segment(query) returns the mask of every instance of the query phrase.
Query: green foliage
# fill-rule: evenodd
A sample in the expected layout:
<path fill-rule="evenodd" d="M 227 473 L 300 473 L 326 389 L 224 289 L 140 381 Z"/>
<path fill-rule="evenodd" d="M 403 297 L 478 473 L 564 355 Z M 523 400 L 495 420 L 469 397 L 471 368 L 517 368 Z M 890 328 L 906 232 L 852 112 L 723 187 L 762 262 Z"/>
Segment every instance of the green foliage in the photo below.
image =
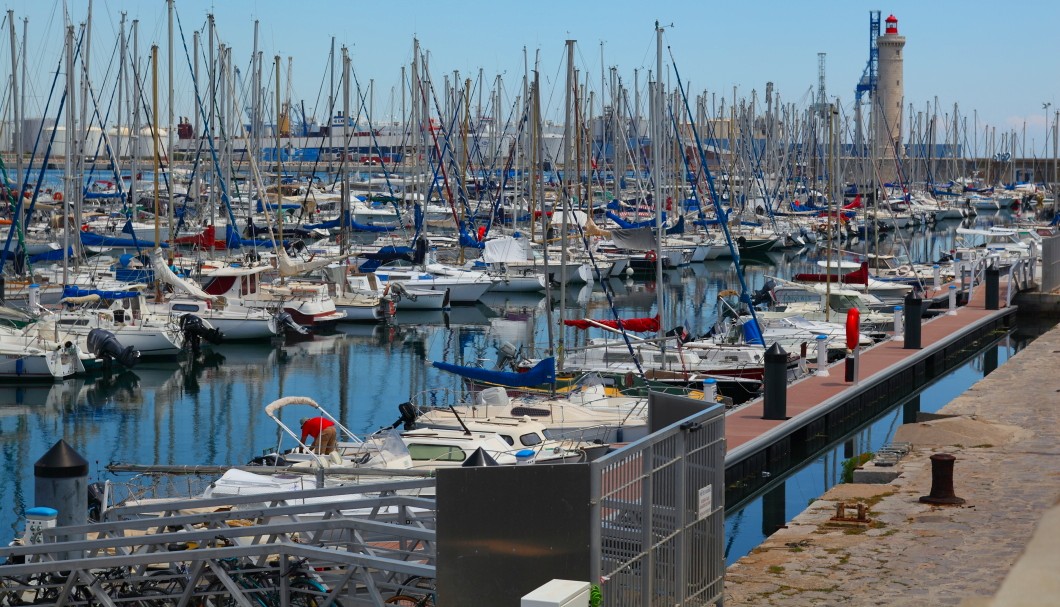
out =
<path fill-rule="evenodd" d="M 849 483 L 853 482 L 853 473 L 856 468 L 871 460 L 875 455 L 871 452 L 866 452 L 852 458 L 844 460 L 842 464 L 842 472 L 841 483 Z"/>
<path fill-rule="evenodd" d="M 589 600 L 589 607 L 599 607 L 602 602 L 602 591 L 599 585 L 595 584 L 591 586 Z"/>

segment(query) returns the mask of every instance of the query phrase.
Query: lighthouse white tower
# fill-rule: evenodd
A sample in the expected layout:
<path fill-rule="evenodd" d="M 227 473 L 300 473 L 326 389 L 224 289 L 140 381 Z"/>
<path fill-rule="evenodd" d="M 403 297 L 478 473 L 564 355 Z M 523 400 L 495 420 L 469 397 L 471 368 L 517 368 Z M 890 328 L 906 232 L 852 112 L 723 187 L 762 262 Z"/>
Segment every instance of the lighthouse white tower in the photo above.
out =
<path fill-rule="evenodd" d="M 877 87 L 872 120 L 874 126 L 876 157 L 879 163 L 881 179 L 885 182 L 894 182 L 897 177 L 896 159 L 902 158 L 902 123 L 904 97 L 903 52 L 906 41 L 905 37 L 898 34 L 898 21 L 894 15 L 890 15 L 885 21 L 885 33 L 877 38 L 878 56 L 878 72 Z"/>

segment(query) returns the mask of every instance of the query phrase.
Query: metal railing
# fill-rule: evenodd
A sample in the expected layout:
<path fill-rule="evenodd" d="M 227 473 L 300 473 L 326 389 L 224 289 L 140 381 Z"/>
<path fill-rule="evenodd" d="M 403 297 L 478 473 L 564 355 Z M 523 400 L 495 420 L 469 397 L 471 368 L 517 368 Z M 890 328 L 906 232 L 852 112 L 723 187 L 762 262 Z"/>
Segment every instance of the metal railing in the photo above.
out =
<path fill-rule="evenodd" d="M 1042 263 L 1041 280 L 1041 291 L 1047 294 L 1060 288 L 1060 236 L 1055 236 L 1042 239 L 1041 256 Z"/>
<path fill-rule="evenodd" d="M 234 604 L 249 607 L 319 604 L 380 605 L 396 594 L 405 594 L 413 579 L 432 582 L 435 575 L 434 500 L 409 494 L 424 491 L 433 492 L 433 480 L 413 480 L 227 498 L 184 500 L 111 509 L 102 523 L 42 531 L 44 543 L 0 548 L 0 604 L 51 604 L 84 605 L 163 604 L 169 605 Z M 66 537 L 80 535 L 86 540 L 54 542 L 59 531 Z"/>
<path fill-rule="evenodd" d="M 1006 305 L 1011 305 L 1016 295 L 1021 291 L 1030 288 L 1034 282 L 1038 258 L 1032 246 L 1031 254 L 1027 256 L 1021 257 L 1014 262 L 1008 267 L 1007 280 Z"/>
<path fill-rule="evenodd" d="M 604 606 L 617 607 L 708 605 L 721 601 L 725 566 L 723 551 L 724 492 L 724 407 L 718 405 L 663 429 L 591 463 L 592 487 L 592 580 L 600 582 Z M 668 398 L 653 392 L 650 398 Z"/>

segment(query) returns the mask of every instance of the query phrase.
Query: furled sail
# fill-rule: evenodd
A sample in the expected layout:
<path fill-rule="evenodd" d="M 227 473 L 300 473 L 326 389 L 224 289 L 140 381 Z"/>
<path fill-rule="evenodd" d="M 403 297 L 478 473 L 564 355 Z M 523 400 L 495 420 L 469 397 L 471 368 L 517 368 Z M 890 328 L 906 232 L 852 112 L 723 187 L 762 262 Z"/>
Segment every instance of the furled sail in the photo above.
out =
<path fill-rule="evenodd" d="M 469 379 L 510 387 L 530 387 L 545 384 L 555 383 L 556 379 L 555 359 L 550 357 L 541 360 L 534 367 L 523 373 L 491 370 L 477 367 L 467 367 L 444 362 L 436 361 L 432 363 L 434 367 L 456 374 Z"/>
<path fill-rule="evenodd" d="M 151 255 L 152 266 L 155 272 L 157 279 L 169 284 L 175 288 L 186 292 L 195 298 L 206 301 L 211 301 L 216 299 L 216 297 L 207 293 L 194 283 L 187 281 L 176 275 L 166 262 L 161 249 L 155 249 Z"/>
<path fill-rule="evenodd" d="M 288 277 L 292 276 L 303 275 L 316 269 L 322 268 L 341 260 L 343 257 L 326 257 L 316 260 L 306 261 L 292 260 L 282 248 L 277 248 L 276 253 L 278 270 L 281 276 Z"/>
<path fill-rule="evenodd" d="M 628 319 L 610 320 L 582 320 L 578 319 L 570 320 L 564 320 L 565 325 L 574 327 L 584 330 L 602 325 L 614 329 L 623 329 L 629 331 L 647 333 L 659 331 L 661 326 L 660 318 L 657 314 L 655 317 L 632 318 Z"/>

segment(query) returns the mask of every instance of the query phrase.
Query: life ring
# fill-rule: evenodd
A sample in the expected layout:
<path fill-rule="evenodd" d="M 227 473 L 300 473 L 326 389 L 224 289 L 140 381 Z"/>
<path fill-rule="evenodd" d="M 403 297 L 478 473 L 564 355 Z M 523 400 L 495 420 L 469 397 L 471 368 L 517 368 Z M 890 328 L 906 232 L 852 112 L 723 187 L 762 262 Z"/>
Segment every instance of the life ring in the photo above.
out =
<path fill-rule="evenodd" d="M 645 255 L 645 259 L 652 262 L 656 261 L 657 257 L 657 255 L 654 250 L 649 250 Z"/>
<path fill-rule="evenodd" d="M 909 264 L 899 266 L 896 270 L 897 275 L 902 276 L 907 276 L 912 273 L 913 269 Z"/>
<path fill-rule="evenodd" d="M 52 195 L 53 200 L 57 202 L 59 202 L 63 201 L 63 194 L 60 192 L 54 192 Z M 26 192 L 26 197 L 29 198 L 29 194 L 30 193 Z"/>

